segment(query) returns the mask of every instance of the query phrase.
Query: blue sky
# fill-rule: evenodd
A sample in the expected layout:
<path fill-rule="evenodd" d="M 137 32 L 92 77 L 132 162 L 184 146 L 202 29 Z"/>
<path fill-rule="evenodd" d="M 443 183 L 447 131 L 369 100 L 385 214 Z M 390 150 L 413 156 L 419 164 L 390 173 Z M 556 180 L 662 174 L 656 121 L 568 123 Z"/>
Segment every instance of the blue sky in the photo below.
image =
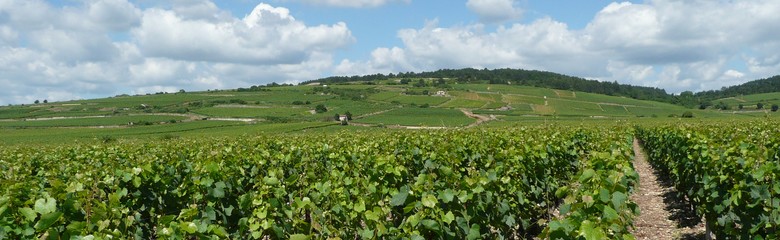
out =
<path fill-rule="evenodd" d="M 53 101 L 166 91 L 238 88 L 273 82 L 293 83 L 328 76 L 437 70 L 443 68 L 516 68 L 544 70 L 593 79 L 662 88 L 670 92 L 710 90 L 780 74 L 780 0 L 710 1 L 705 0 L 593 1 L 568 0 L 242 0 L 0 0 L 0 85 L 0 105 L 30 103 L 37 99 Z"/>

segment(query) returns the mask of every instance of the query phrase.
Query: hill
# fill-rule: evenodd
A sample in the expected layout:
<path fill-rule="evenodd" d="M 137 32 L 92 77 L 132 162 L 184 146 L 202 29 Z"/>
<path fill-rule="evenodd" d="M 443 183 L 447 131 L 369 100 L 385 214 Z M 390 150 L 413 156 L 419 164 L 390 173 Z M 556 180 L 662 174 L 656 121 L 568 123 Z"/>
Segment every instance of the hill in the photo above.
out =
<path fill-rule="evenodd" d="M 33 105 L 0 107 L 0 132 L 3 136 L 2 143 L 81 141 L 112 141 L 116 139 L 155 138 L 175 138 L 183 136 L 229 136 L 247 134 L 304 132 L 309 131 L 337 131 L 343 129 L 377 130 L 390 128 L 398 129 L 492 127 L 522 124 L 533 124 L 543 121 L 561 121 L 642 120 L 659 121 L 663 119 L 674 119 L 689 110 L 698 118 L 741 117 L 763 116 L 763 113 L 732 113 L 704 110 L 693 110 L 673 104 L 583 92 L 515 85 L 460 83 L 454 79 L 408 78 L 390 78 L 385 80 L 362 83 L 317 84 L 292 86 L 256 87 L 245 89 L 197 92 L 163 93 L 134 96 L 118 96 L 109 98 L 38 104 Z M 343 126 L 335 119 L 346 114 L 352 117 L 348 126 Z"/>
<path fill-rule="evenodd" d="M 676 95 L 667 93 L 664 89 L 592 80 L 550 72 L 533 70 L 513 69 L 493 69 L 495 70 L 466 68 L 457 70 L 445 69 L 431 72 L 411 73 L 413 72 L 383 75 L 379 74 L 360 76 L 336 76 L 313 80 L 302 83 L 304 85 L 313 83 L 332 84 L 336 83 L 359 82 L 369 83 L 375 81 L 382 81 L 395 78 L 406 79 L 418 78 L 433 79 L 452 79 L 459 83 L 512 85 L 529 86 L 571 91 L 576 91 L 614 96 L 628 97 L 641 100 L 648 100 L 669 103 L 691 108 L 718 108 L 716 104 L 718 99 L 754 94 L 780 92 L 780 75 L 764 79 L 755 80 L 742 84 L 723 88 L 719 90 L 704 91 L 695 93 L 689 91 Z"/>
<path fill-rule="evenodd" d="M 417 78 L 434 79 L 452 79 L 458 83 L 483 83 L 527 86 L 594 93 L 615 96 L 620 96 L 643 100 L 650 100 L 671 103 L 676 103 L 674 96 L 667 93 L 663 89 L 622 84 L 615 82 L 604 82 L 576 77 L 545 71 L 517 69 L 481 69 L 467 68 L 463 69 L 444 69 L 431 72 L 411 73 L 413 72 L 384 75 L 380 74 L 347 77 L 341 76 L 336 76 L 303 82 L 302 85 L 313 83 L 329 84 L 351 82 L 368 82 L 385 80 L 394 78 L 407 79 Z"/>

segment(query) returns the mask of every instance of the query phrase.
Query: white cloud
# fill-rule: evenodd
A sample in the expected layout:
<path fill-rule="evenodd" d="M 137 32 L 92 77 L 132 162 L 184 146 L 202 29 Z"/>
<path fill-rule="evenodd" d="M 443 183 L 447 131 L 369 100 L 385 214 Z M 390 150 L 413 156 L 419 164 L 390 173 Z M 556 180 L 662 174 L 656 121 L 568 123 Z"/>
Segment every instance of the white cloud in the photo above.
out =
<path fill-rule="evenodd" d="M 346 46 L 354 41 L 350 31 L 343 22 L 332 25 L 307 26 L 290 15 L 288 9 L 275 7 L 260 3 L 246 18 L 227 21 L 213 22 L 183 19 L 174 12 L 160 9 L 146 10 L 140 27 L 132 31 L 142 51 L 148 56 L 190 61 L 224 62 L 248 64 L 287 64 L 300 62 L 309 58 L 312 52 L 321 51 L 331 51 Z"/>
<path fill-rule="evenodd" d="M 173 0 L 168 7 L 150 7 L 142 10 L 127 0 L 86 0 L 59 7 L 40 0 L 0 0 L 0 85 L 0 104 L 17 103 L 30 103 L 37 99 L 53 101 L 110 96 L 125 93 L 132 94 L 165 91 L 218 89 L 242 87 L 273 82 L 296 82 L 320 77 L 333 69 L 332 53 L 355 42 L 345 22 L 329 25 L 308 25 L 295 19 L 286 8 L 274 7 L 267 4 L 259 4 L 243 18 L 237 18 L 208 0 L 187 1 Z"/>
<path fill-rule="evenodd" d="M 478 15 L 481 21 L 488 23 L 501 22 L 513 19 L 518 18 L 522 15 L 522 10 L 516 7 L 516 0 L 468 0 L 466 4 L 467 8 Z"/>
<path fill-rule="evenodd" d="M 384 5 L 393 2 L 401 2 L 408 3 L 412 0 L 289 0 L 294 1 L 300 2 L 317 5 L 322 5 L 338 7 L 361 8 L 365 8 L 376 7 Z"/>
<path fill-rule="evenodd" d="M 91 23 L 97 23 L 112 31 L 124 31 L 128 30 L 132 27 L 136 26 L 139 22 L 141 11 L 133 5 L 125 0 L 96 0 L 91 3 L 88 8 L 88 15 Z"/>
<path fill-rule="evenodd" d="M 498 26 L 495 31 L 486 31 L 482 24 L 447 27 L 440 27 L 434 21 L 419 29 L 401 29 L 398 34 L 404 46 L 389 48 L 379 48 L 374 52 L 392 49 L 395 54 L 372 54 L 370 59 L 365 61 L 343 60 L 337 69 L 342 72 L 349 70 L 380 70 L 384 72 L 431 70 L 446 68 L 477 67 L 498 68 L 508 67 L 546 70 L 590 78 L 663 88 L 671 92 L 709 90 L 777 74 L 780 70 L 780 30 L 780 15 L 772 13 L 780 12 L 780 1 L 687 1 L 653 0 L 641 5 L 627 2 L 610 4 L 597 13 L 584 29 L 569 29 L 567 25 L 550 18 L 542 18 L 527 24 L 513 24 L 509 26 Z M 733 69 L 741 74 L 729 73 L 735 59 L 742 59 L 746 69 Z"/>
<path fill-rule="evenodd" d="M 230 21 L 233 16 L 228 12 L 219 8 L 216 4 L 208 0 L 172 0 L 172 10 L 180 17 L 187 20 L 201 20 L 218 22 L 219 21 Z"/>

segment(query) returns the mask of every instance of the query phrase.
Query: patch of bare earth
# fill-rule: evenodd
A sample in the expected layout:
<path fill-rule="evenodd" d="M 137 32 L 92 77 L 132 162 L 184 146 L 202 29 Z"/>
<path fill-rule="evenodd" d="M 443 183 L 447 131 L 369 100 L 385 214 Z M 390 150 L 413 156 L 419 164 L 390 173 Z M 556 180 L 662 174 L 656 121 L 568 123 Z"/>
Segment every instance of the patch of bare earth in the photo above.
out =
<path fill-rule="evenodd" d="M 633 233 L 637 239 L 705 239 L 704 233 L 705 229 L 702 219 L 697 217 L 695 213 L 684 200 L 679 198 L 670 180 L 661 173 L 657 171 L 650 165 L 637 139 L 635 139 L 633 145 L 635 156 L 634 167 L 639 175 L 639 185 L 630 198 L 638 204 L 641 213 L 634 221 Z"/>

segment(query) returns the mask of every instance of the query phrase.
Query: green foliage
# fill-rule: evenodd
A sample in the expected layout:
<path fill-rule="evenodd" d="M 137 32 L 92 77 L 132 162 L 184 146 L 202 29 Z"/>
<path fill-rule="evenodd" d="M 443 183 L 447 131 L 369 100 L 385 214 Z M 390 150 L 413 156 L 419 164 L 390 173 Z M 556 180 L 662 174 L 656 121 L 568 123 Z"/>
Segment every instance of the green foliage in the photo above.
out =
<path fill-rule="evenodd" d="M 574 175 L 571 185 L 559 188 L 556 192 L 556 196 L 564 198 L 563 204 L 558 207 L 562 218 L 550 222 L 540 237 L 548 239 L 576 239 L 580 238 L 589 239 L 635 239 L 629 231 L 633 224 L 633 217 L 638 214 L 638 206 L 628 198 L 638 180 L 638 175 L 633 169 L 631 162 L 631 146 L 632 136 L 626 133 L 612 133 L 625 137 L 614 142 L 606 141 L 597 141 L 581 133 L 578 144 L 585 145 L 584 149 L 590 149 L 586 153 L 585 161 L 580 162 L 580 171 Z"/>
<path fill-rule="evenodd" d="M 557 189 L 570 185 L 572 173 L 583 172 L 578 162 L 584 159 L 604 159 L 581 165 L 593 170 L 593 176 L 575 178 L 578 182 L 595 182 L 600 187 L 611 187 L 627 195 L 631 192 L 619 181 L 612 185 L 605 185 L 615 172 L 610 164 L 624 161 L 623 152 L 603 153 L 596 149 L 615 141 L 625 141 L 611 137 L 622 135 L 607 131 L 594 131 L 582 128 L 562 130 L 551 127 L 538 127 L 498 131 L 460 131 L 321 134 L 247 137 L 235 139 L 183 139 L 135 144 L 75 145 L 42 147 L 0 147 L 0 237 L 10 239 L 50 238 L 67 239 L 84 237 L 126 239 L 164 238 L 169 239 L 244 239 L 283 238 L 297 239 L 350 238 L 452 238 L 459 239 L 528 237 L 536 234 L 546 220 L 540 222 L 561 198 L 554 196 Z M 602 210 L 608 219 L 601 222 L 582 222 L 582 232 L 588 236 L 611 236 L 603 223 L 624 224 L 626 219 L 620 206 L 627 206 L 619 194 L 614 193 L 608 202 L 614 211 Z"/>
<path fill-rule="evenodd" d="M 317 106 L 316 104 L 315 111 L 317 113 L 323 113 L 328 111 L 329 110 L 325 107 L 326 106 L 322 104 L 318 104 Z"/>
<path fill-rule="evenodd" d="M 690 111 L 686 111 L 682 113 L 681 116 L 683 118 L 693 118 L 694 116 L 692 112 Z"/>
<path fill-rule="evenodd" d="M 641 139 L 652 164 L 672 180 L 676 189 L 696 212 L 704 217 L 717 239 L 776 239 L 780 236 L 778 232 L 780 225 L 780 186 L 777 182 L 780 177 L 780 161 L 778 161 L 778 149 L 780 149 L 780 132 L 776 129 L 777 122 L 759 122 L 722 124 L 703 124 L 650 127 L 646 128 L 638 127 L 636 131 L 637 137 Z"/>

